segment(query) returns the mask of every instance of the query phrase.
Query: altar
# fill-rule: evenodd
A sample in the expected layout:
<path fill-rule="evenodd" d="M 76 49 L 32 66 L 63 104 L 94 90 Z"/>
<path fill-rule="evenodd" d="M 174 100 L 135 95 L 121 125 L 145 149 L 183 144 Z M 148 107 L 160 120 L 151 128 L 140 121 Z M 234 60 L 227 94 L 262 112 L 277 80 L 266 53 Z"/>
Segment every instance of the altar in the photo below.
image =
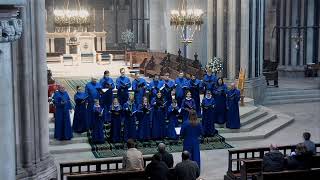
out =
<path fill-rule="evenodd" d="M 46 41 L 47 63 L 60 63 L 66 65 L 78 65 L 81 63 L 96 63 L 101 61 L 101 52 L 106 51 L 106 38 L 107 32 L 56 32 L 52 33 L 46 33 Z"/>

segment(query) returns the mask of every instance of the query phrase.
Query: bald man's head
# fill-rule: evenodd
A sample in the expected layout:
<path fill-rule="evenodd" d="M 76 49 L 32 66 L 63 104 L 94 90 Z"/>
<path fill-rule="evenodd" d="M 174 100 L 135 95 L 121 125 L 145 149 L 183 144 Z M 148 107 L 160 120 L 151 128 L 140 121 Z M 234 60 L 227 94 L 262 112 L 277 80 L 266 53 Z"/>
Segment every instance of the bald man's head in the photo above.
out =
<path fill-rule="evenodd" d="M 165 152 L 166 147 L 164 143 L 159 143 L 158 148 L 158 150 L 160 153 Z"/>
<path fill-rule="evenodd" d="M 182 154 L 182 160 L 186 160 L 190 159 L 190 153 L 187 151 L 183 151 Z"/>

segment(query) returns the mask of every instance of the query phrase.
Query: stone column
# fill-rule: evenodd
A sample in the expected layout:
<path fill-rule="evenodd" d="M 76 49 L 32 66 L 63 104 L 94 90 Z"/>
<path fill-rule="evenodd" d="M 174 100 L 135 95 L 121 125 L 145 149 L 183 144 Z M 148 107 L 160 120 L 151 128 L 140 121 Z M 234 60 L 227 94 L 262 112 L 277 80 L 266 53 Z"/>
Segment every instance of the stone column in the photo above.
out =
<path fill-rule="evenodd" d="M 235 64 L 236 66 L 236 27 L 236 15 L 237 17 L 236 10 L 236 0 L 229 0 L 228 3 L 228 46 L 228 60 L 227 58 L 228 64 L 228 77 L 230 80 L 234 80 L 235 78 L 236 72 Z"/>
<path fill-rule="evenodd" d="M 265 26 L 264 28 L 265 21 L 264 23 L 265 19 L 264 15 L 265 13 L 265 0 L 260 0 L 260 14 L 259 19 L 260 17 L 259 24 L 259 28 L 260 26 L 259 33 L 260 38 L 259 45 L 260 52 L 259 63 L 260 70 L 259 73 L 258 77 L 262 76 L 263 67 L 264 55 L 264 37 L 264 32 Z"/>
<path fill-rule="evenodd" d="M 163 49 L 166 43 L 163 40 L 166 35 L 165 34 L 163 30 L 164 29 L 163 24 L 164 26 L 163 9 L 163 0 L 150 0 L 150 50 L 153 51 L 161 51 L 165 50 Z"/>
<path fill-rule="evenodd" d="M 54 38 L 50 38 L 51 40 L 50 44 L 51 42 L 51 48 L 50 52 L 53 53 L 55 52 L 55 45 Z"/>
<path fill-rule="evenodd" d="M 50 38 L 46 38 L 46 52 L 49 53 L 51 52 L 50 44 L 49 40 L 50 42 Z"/>
<path fill-rule="evenodd" d="M 240 68 L 243 68 L 246 72 L 246 76 L 248 79 L 249 65 L 249 43 L 250 45 L 249 38 L 250 34 L 249 33 L 249 18 L 250 20 L 249 13 L 249 1 L 251 0 L 242 0 L 241 3 L 241 24 L 240 31 L 241 39 L 240 62 Z"/>
<path fill-rule="evenodd" d="M 207 11 L 206 15 L 207 21 L 207 31 L 206 29 L 207 37 L 207 56 L 206 63 L 209 59 L 213 58 L 213 40 L 214 42 L 213 35 L 213 14 L 213 9 L 214 3 L 213 5 L 213 0 L 207 0 L 207 7 L 206 11 Z"/>
<path fill-rule="evenodd" d="M 96 39 L 97 40 L 97 44 L 96 51 L 101 51 L 101 39 L 103 39 L 99 36 L 97 36 Z"/>
<path fill-rule="evenodd" d="M 291 25 L 294 26 L 298 26 L 298 22 L 297 21 L 299 17 L 298 16 L 298 8 L 301 8 L 299 7 L 298 6 L 298 0 L 292 0 L 292 14 Z M 291 46 L 290 44 L 291 50 L 291 55 L 290 53 L 291 61 L 291 65 L 293 68 L 297 66 L 297 59 L 298 51 L 300 51 L 300 49 L 297 49 L 295 48 L 296 44 L 294 40 L 292 38 L 291 42 Z M 291 30 L 291 35 L 299 35 L 299 31 L 300 30 L 295 29 Z"/>
<path fill-rule="evenodd" d="M 256 28 L 257 15 L 256 16 L 257 1 L 252 1 L 252 7 L 251 13 L 252 11 L 251 20 L 252 18 L 251 35 L 251 41 L 250 43 L 252 44 L 251 49 L 251 78 L 254 78 L 255 76 L 255 67 L 256 61 L 255 63 L 256 57 L 255 59 L 256 53 L 255 49 L 257 38 L 256 30 L 257 26 Z"/>
<path fill-rule="evenodd" d="M 106 36 L 102 37 L 102 51 L 106 51 L 106 37 L 104 37 Z"/>
<path fill-rule="evenodd" d="M 290 55 L 291 45 L 291 32 L 290 34 L 291 30 L 290 29 L 286 29 L 285 32 L 285 45 L 286 43 L 285 50 L 285 65 L 286 67 L 285 66 L 286 69 L 289 64 L 290 58 L 291 53 Z M 291 7 L 292 7 L 291 5 L 292 1 L 290 0 L 286 0 L 286 17 L 285 15 L 286 21 L 286 26 L 290 26 L 291 24 L 291 17 L 292 11 Z"/>
<path fill-rule="evenodd" d="M 0 40 L 0 89 L 6 92 L 4 93 L 0 93 L 0 112 L 1 116 L 0 137 L 1 146 L 0 151 L 1 166 L 0 171 L 0 179 L 15 179 L 16 166 L 15 161 L 15 148 L 14 119 L 13 106 L 14 106 L 13 102 L 12 69 L 11 44 L 10 42 L 3 43 L 2 44 Z M 0 37 L 1 40 L 1 34 Z"/>
<path fill-rule="evenodd" d="M 279 60 L 279 67 L 284 65 L 285 59 L 285 40 L 284 42 L 285 30 L 283 29 L 278 29 L 278 30 L 280 34 L 280 40 L 279 51 L 280 55 Z M 285 16 L 286 18 L 285 12 L 286 6 L 285 8 L 286 3 L 287 2 L 283 0 L 283 1 L 280 2 L 280 26 L 285 26 Z"/>
<path fill-rule="evenodd" d="M 314 48 L 313 44 L 314 40 L 314 33 L 315 33 L 313 28 L 308 28 L 307 31 L 307 36 L 305 40 L 306 40 L 306 60 L 307 63 L 311 63 L 313 62 L 314 54 Z M 315 0 L 308 0 L 307 3 L 308 5 L 307 10 L 308 10 L 307 15 L 307 26 L 314 26 L 315 24 L 315 17 L 314 19 L 315 13 Z"/>
<path fill-rule="evenodd" d="M 216 44 L 217 44 L 216 48 L 217 53 L 217 57 L 222 58 L 224 60 L 225 60 L 224 53 L 224 19 L 224 0 L 217 0 L 217 27 L 216 25 L 217 31 L 217 35 Z"/>
<path fill-rule="evenodd" d="M 178 37 L 179 33 L 178 31 L 173 28 L 175 27 L 170 26 L 170 11 L 178 7 L 178 1 L 174 0 L 166 0 L 165 11 L 163 11 L 163 14 L 165 18 L 164 20 L 166 32 L 166 49 L 169 53 L 176 54 L 177 54 L 179 47 Z"/>

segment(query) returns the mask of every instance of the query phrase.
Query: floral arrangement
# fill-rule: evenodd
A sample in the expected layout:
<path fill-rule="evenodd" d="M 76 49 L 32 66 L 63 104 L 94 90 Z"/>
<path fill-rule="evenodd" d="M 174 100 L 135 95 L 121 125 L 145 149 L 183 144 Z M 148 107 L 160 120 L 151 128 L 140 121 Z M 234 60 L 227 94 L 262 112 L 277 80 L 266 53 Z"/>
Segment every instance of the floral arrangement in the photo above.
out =
<path fill-rule="evenodd" d="M 134 34 L 131 30 L 127 29 L 126 31 L 122 32 L 121 36 L 121 40 L 127 45 L 131 45 L 134 41 L 135 36 L 134 35 Z"/>
<path fill-rule="evenodd" d="M 215 57 L 212 59 L 210 59 L 207 65 L 208 68 L 212 69 L 213 72 L 218 73 L 222 71 L 223 69 L 223 63 L 221 58 Z"/>

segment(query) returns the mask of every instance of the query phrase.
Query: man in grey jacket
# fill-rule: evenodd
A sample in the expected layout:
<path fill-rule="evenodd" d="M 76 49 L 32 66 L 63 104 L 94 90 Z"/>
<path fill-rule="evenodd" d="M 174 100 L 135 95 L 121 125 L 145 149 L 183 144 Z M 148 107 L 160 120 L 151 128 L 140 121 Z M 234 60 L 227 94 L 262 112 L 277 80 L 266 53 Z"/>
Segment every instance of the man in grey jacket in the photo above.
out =
<path fill-rule="evenodd" d="M 306 147 L 308 152 L 312 153 L 314 155 L 316 154 L 316 150 L 315 143 L 310 140 L 311 136 L 312 135 L 308 132 L 304 132 L 303 134 L 304 142 L 303 142 Z"/>

